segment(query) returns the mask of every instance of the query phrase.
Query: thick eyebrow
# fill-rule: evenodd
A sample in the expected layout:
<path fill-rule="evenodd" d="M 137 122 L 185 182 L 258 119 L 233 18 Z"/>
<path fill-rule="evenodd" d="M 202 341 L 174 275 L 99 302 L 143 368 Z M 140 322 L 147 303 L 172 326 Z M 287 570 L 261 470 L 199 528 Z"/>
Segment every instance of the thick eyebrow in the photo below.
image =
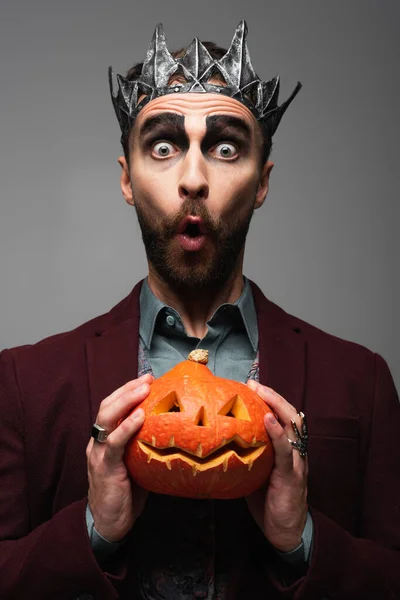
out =
<path fill-rule="evenodd" d="M 139 135 L 141 138 L 149 136 L 153 139 L 160 137 L 172 135 L 175 137 L 179 138 L 187 144 L 188 140 L 184 125 L 184 116 L 176 113 L 164 112 L 149 118 L 144 121 L 140 128 Z"/>
<path fill-rule="evenodd" d="M 185 127 L 185 117 L 176 113 L 170 112 L 164 112 L 148 118 L 142 124 L 139 131 L 139 137 L 144 144 L 151 143 L 158 139 L 169 139 L 178 143 L 184 148 L 189 148 L 189 139 Z M 206 151 L 212 145 L 222 140 L 235 139 L 242 143 L 244 148 L 248 145 L 252 137 L 252 132 L 251 128 L 245 120 L 231 115 L 221 114 L 206 117 L 206 132 L 204 137 L 201 142 L 201 147 L 202 151 Z"/>
<path fill-rule="evenodd" d="M 248 142 L 252 136 L 252 131 L 247 122 L 240 118 L 229 115 L 214 115 L 206 117 L 206 124 L 207 132 L 202 143 L 205 144 L 213 142 L 224 137 L 228 138 L 231 137 L 238 137 Z"/>

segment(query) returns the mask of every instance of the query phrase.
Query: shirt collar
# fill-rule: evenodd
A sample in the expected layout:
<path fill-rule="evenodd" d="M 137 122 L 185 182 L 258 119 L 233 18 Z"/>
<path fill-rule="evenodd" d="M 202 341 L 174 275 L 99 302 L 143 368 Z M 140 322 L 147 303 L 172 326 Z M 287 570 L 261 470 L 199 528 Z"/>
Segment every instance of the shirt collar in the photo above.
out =
<path fill-rule="evenodd" d="M 161 310 L 169 309 L 178 315 L 176 310 L 165 304 L 154 295 L 149 285 L 147 277 L 143 282 L 140 294 L 140 323 L 139 330 L 140 336 L 144 343 L 146 348 L 150 348 L 153 336 L 157 318 Z M 233 303 L 226 303 L 217 308 L 213 316 L 224 306 L 237 306 L 245 327 L 248 337 L 253 348 L 256 351 L 258 347 L 258 331 L 257 318 L 251 286 L 248 279 L 244 276 L 244 286 L 243 291 L 238 300 Z"/>
<path fill-rule="evenodd" d="M 244 288 L 240 298 L 232 305 L 237 305 L 241 315 L 250 341 L 254 350 L 258 350 L 258 328 L 257 317 L 251 286 L 249 280 L 244 276 Z"/>

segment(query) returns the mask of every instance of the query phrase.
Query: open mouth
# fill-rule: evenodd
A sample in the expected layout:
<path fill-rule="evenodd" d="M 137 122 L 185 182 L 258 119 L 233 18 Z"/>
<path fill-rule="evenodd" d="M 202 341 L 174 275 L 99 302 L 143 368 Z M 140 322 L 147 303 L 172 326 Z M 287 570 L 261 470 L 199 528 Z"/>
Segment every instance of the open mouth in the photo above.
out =
<path fill-rule="evenodd" d="M 200 217 L 189 216 L 182 220 L 177 231 L 177 236 L 182 249 L 188 252 L 197 252 L 205 245 L 207 238 L 207 231 Z"/>
<path fill-rule="evenodd" d="M 205 226 L 202 219 L 199 217 L 190 215 L 181 220 L 177 230 L 177 234 L 182 234 L 191 237 L 196 237 L 207 233 Z"/>
<path fill-rule="evenodd" d="M 200 235 L 201 235 L 200 229 L 197 223 L 188 223 L 188 224 L 183 232 L 183 234 L 189 236 L 190 238 L 194 238 Z"/>
<path fill-rule="evenodd" d="M 138 440 L 139 447 L 147 456 L 148 463 L 153 459 L 164 462 L 169 470 L 171 470 L 171 461 L 179 459 L 191 465 L 194 475 L 199 471 L 204 471 L 210 468 L 223 464 L 224 473 L 227 469 L 229 460 L 232 456 L 236 456 L 243 464 L 247 465 L 249 472 L 254 462 L 263 452 L 266 446 L 263 444 L 256 447 L 243 447 L 232 441 L 203 457 L 198 453 L 196 455 L 179 448 L 174 447 L 164 448 L 155 448 L 152 444 Z"/>

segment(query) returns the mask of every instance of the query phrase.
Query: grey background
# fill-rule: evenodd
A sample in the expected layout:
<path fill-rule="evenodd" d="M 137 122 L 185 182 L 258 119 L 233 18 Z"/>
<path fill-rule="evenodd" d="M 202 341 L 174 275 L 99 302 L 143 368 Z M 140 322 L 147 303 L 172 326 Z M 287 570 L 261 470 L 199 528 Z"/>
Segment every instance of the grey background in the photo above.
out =
<path fill-rule="evenodd" d="M 250 29 L 249 44 L 255 69 L 263 79 L 281 74 L 283 100 L 288 96 L 299 78 L 305 86 L 285 117 L 275 137 L 270 195 L 251 225 L 244 272 L 261 286 L 268 297 L 288 311 L 333 334 L 363 344 L 387 359 L 399 390 L 400 362 L 397 348 L 399 295 L 398 108 L 400 93 L 398 58 L 400 53 L 399 30 L 400 4 L 396 1 L 246 1 L 163 1 L 149 2 L 115 1 L 2 0 L 0 10 L 0 348 L 34 342 L 48 335 L 71 328 L 107 310 L 129 292 L 137 280 L 146 274 L 146 263 L 135 212 L 126 206 L 119 191 L 119 131 L 107 90 L 107 66 L 122 73 L 144 55 L 156 22 L 163 21 L 171 49 L 189 43 L 195 35 L 228 46 L 239 19 L 246 18 Z"/>

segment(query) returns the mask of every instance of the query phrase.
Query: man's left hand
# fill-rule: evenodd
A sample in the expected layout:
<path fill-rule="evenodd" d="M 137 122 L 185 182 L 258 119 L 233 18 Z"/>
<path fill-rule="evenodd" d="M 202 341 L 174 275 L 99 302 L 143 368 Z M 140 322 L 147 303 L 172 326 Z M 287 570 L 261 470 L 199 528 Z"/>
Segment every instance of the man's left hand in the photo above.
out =
<path fill-rule="evenodd" d="M 301 433 L 301 418 L 294 407 L 272 389 L 250 379 L 246 384 L 263 399 L 273 412 L 266 415 L 264 419 L 265 428 L 271 439 L 275 452 L 275 464 L 266 487 L 260 489 L 250 495 L 246 499 L 250 512 L 268 540 L 276 549 L 282 552 L 288 552 L 293 550 L 301 544 L 301 540 L 307 517 L 307 486 L 308 466 L 307 457 L 302 458 L 297 450 L 292 448 L 288 439 L 296 440 L 291 421 L 293 419 Z"/>

